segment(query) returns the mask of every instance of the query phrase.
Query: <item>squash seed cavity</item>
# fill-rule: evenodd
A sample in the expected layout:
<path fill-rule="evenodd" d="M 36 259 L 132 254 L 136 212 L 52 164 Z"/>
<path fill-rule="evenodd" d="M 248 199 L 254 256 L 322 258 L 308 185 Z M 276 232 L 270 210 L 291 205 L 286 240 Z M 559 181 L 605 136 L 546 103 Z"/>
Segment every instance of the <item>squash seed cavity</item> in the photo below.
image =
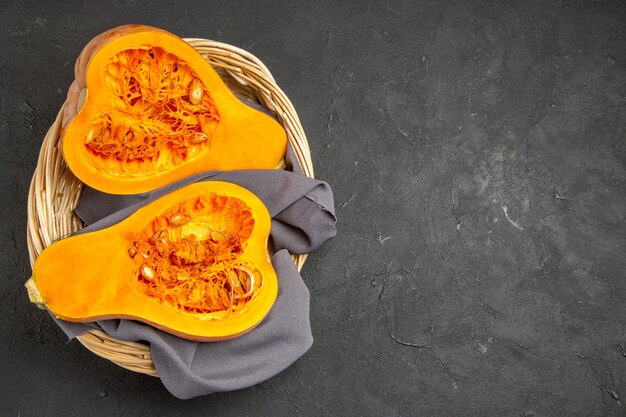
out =
<path fill-rule="evenodd" d="M 241 199 L 209 193 L 203 196 L 185 201 L 154 219 L 140 234 L 131 237 L 128 254 L 138 266 L 137 285 L 141 292 L 163 303 L 192 314 L 219 313 L 229 314 L 241 310 L 254 296 L 262 281 L 260 274 L 242 259 L 254 226 L 254 219 L 250 208 Z"/>
<path fill-rule="evenodd" d="M 90 153 L 98 157 L 109 170 L 113 165 L 128 174 L 130 169 L 145 173 L 151 169 L 159 170 L 182 163 L 193 155 L 193 148 L 209 143 L 220 119 L 218 112 L 208 91 L 186 62 L 157 46 L 146 49 L 127 49 L 113 56 L 106 66 L 104 75 L 107 94 L 99 113 L 90 127 L 91 133 L 86 135 L 85 144 Z M 78 111 L 82 110 L 88 91 L 83 88 L 78 99 Z"/>

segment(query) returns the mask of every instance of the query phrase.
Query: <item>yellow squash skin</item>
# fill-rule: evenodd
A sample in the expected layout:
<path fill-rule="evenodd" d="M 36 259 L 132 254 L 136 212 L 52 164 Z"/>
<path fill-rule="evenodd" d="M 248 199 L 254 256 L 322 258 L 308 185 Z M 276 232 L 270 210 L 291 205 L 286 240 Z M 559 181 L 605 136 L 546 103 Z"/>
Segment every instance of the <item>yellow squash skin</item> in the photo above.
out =
<path fill-rule="evenodd" d="M 273 169 L 280 163 L 285 153 L 287 140 L 285 130 L 272 118 L 238 100 L 203 57 L 188 44 L 178 37 L 164 30 L 142 25 L 127 25 L 114 28 L 96 37 L 86 45 L 75 64 L 75 80 L 69 88 L 62 125 L 62 153 L 71 170 L 81 181 L 98 190 L 114 194 L 132 194 L 153 190 L 195 173 L 211 170 L 258 169 Z M 158 48 L 177 59 L 193 72 L 194 82 L 204 87 L 204 96 L 209 96 L 219 116 L 216 126 L 212 126 L 204 143 L 195 144 L 185 151 L 183 160 L 171 157 L 171 149 L 165 146 L 152 153 L 152 161 L 124 160 L 95 153 L 86 144 L 93 140 L 94 122 L 114 112 L 118 120 L 122 114 L 121 124 L 126 125 L 134 121 L 127 108 L 120 108 L 118 97 L 113 94 L 111 86 L 116 81 L 107 70 L 113 60 L 129 51 L 144 51 L 150 48 Z M 190 89 L 190 79 L 188 75 L 178 86 L 182 89 Z M 120 129 L 111 129 L 111 137 L 120 138 Z M 194 103 L 197 98 L 190 93 L 185 104 Z M 165 119 L 155 112 L 154 118 L 161 122 Z"/>
<path fill-rule="evenodd" d="M 223 340 L 239 336 L 251 330 L 261 322 L 274 304 L 278 290 L 277 277 L 268 256 L 267 244 L 271 223 L 267 209 L 257 197 L 246 189 L 230 183 L 208 181 L 189 185 L 160 198 L 140 209 L 124 220 L 108 228 L 63 239 L 47 247 L 36 260 L 33 270 L 33 276 L 26 285 L 31 301 L 50 310 L 55 316 L 66 321 L 87 322 L 113 318 L 125 318 L 141 321 L 183 338 L 199 341 Z M 242 202 L 246 208 L 247 224 L 243 248 L 234 263 L 255 271 L 258 287 L 245 303 L 242 309 L 232 312 L 199 313 L 189 312 L 147 294 L 141 290 L 143 260 L 140 254 L 129 255 L 129 249 L 141 231 L 150 230 L 156 219 L 161 219 L 164 213 L 174 219 L 170 214 L 186 201 L 197 201 L 208 196 L 216 196 L 217 200 Z M 193 217 L 187 224 L 189 230 L 184 233 L 206 234 L 206 225 L 228 231 L 237 225 L 229 219 L 231 210 L 225 209 L 219 218 L 206 218 L 201 227 L 193 226 Z"/>

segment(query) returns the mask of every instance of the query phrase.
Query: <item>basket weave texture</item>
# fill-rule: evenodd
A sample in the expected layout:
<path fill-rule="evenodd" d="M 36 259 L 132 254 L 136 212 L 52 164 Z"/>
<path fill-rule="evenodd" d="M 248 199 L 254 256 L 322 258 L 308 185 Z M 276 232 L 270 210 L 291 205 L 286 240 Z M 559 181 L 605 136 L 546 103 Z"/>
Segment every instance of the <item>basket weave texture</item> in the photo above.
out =
<path fill-rule="evenodd" d="M 50 244 L 69 235 L 84 226 L 73 211 L 79 200 L 84 185 L 71 172 L 64 161 L 60 147 L 60 133 L 63 107 L 44 138 L 29 191 L 27 237 L 31 267 L 39 254 Z M 269 70 L 258 58 L 246 51 L 228 44 L 204 39 L 189 38 L 185 40 L 207 60 L 233 92 L 261 104 L 274 113 L 286 132 L 290 144 L 305 175 L 314 177 L 311 157 L 307 139 L 296 112 L 289 99 L 277 85 Z M 77 337 L 88 350 L 127 369 L 154 376 L 159 376 L 152 360 L 149 345 L 142 343 L 121 341 L 111 337 L 102 331 L 93 329 Z M 300 271 L 306 259 L 306 255 L 295 255 L 293 260 Z"/>

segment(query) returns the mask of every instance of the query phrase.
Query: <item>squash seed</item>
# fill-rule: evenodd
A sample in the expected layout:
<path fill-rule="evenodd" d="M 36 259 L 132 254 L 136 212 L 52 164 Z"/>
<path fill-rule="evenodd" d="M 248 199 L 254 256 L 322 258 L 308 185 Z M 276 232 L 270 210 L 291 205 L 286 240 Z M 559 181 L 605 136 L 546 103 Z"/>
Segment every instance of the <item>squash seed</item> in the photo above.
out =
<path fill-rule="evenodd" d="M 179 227 L 189 222 L 191 219 L 190 217 L 182 213 L 176 213 L 170 217 L 170 225 L 174 227 Z"/>
<path fill-rule="evenodd" d="M 85 143 L 88 144 L 91 142 L 94 137 L 95 132 L 93 127 L 86 133 Z"/>
<path fill-rule="evenodd" d="M 149 281 L 153 281 L 155 276 L 154 270 L 149 266 L 145 264 L 141 266 L 140 271 L 140 275 L 145 279 Z"/>
<path fill-rule="evenodd" d="M 196 132 L 194 136 L 191 138 L 190 143 L 193 144 L 198 144 L 206 142 L 208 140 L 208 136 L 205 134 L 201 132 Z"/>
<path fill-rule="evenodd" d="M 153 235 L 153 238 L 155 242 L 159 242 L 165 245 L 167 245 L 168 241 L 168 233 L 164 230 L 160 230 Z"/>
<path fill-rule="evenodd" d="M 196 105 L 200 103 L 202 99 L 203 94 L 203 90 L 202 85 L 199 79 L 195 78 L 190 84 L 189 88 L 188 97 L 190 103 Z"/>

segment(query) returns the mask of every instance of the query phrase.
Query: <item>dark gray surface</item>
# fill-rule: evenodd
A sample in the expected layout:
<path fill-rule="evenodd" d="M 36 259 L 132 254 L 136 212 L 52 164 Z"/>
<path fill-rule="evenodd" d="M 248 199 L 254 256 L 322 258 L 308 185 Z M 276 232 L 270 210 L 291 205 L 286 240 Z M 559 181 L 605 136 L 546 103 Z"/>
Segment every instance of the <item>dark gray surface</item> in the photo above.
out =
<path fill-rule="evenodd" d="M 624 416 L 626 397 L 625 163 L 626 7 L 623 1 L 503 2 L 417 1 L 391 2 L 189 2 L 125 2 L 115 8 L 90 2 L 4 3 L 0 11 L 0 104 L 2 235 L 0 322 L 0 413 L 4 416 L 292 415 L 443 416 Z M 130 373 L 92 355 L 76 342 L 69 343 L 46 315 L 29 305 L 22 285 L 29 273 L 25 236 L 26 194 L 42 136 L 55 116 L 71 80 L 73 63 L 82 46 L 94 35 L 114 25 L 131 22 L 157 25 L 183 35 L 215 38 L 248 49 L 264 60 L 297 108 L 310 141 L 317 175 L 334 186 L 340 234 L 309 260 L 302 273 L 311 290 L 312 349 L 285 372 L 254 388 L 182 402 L 169 395 L 156 379 Z"/>

